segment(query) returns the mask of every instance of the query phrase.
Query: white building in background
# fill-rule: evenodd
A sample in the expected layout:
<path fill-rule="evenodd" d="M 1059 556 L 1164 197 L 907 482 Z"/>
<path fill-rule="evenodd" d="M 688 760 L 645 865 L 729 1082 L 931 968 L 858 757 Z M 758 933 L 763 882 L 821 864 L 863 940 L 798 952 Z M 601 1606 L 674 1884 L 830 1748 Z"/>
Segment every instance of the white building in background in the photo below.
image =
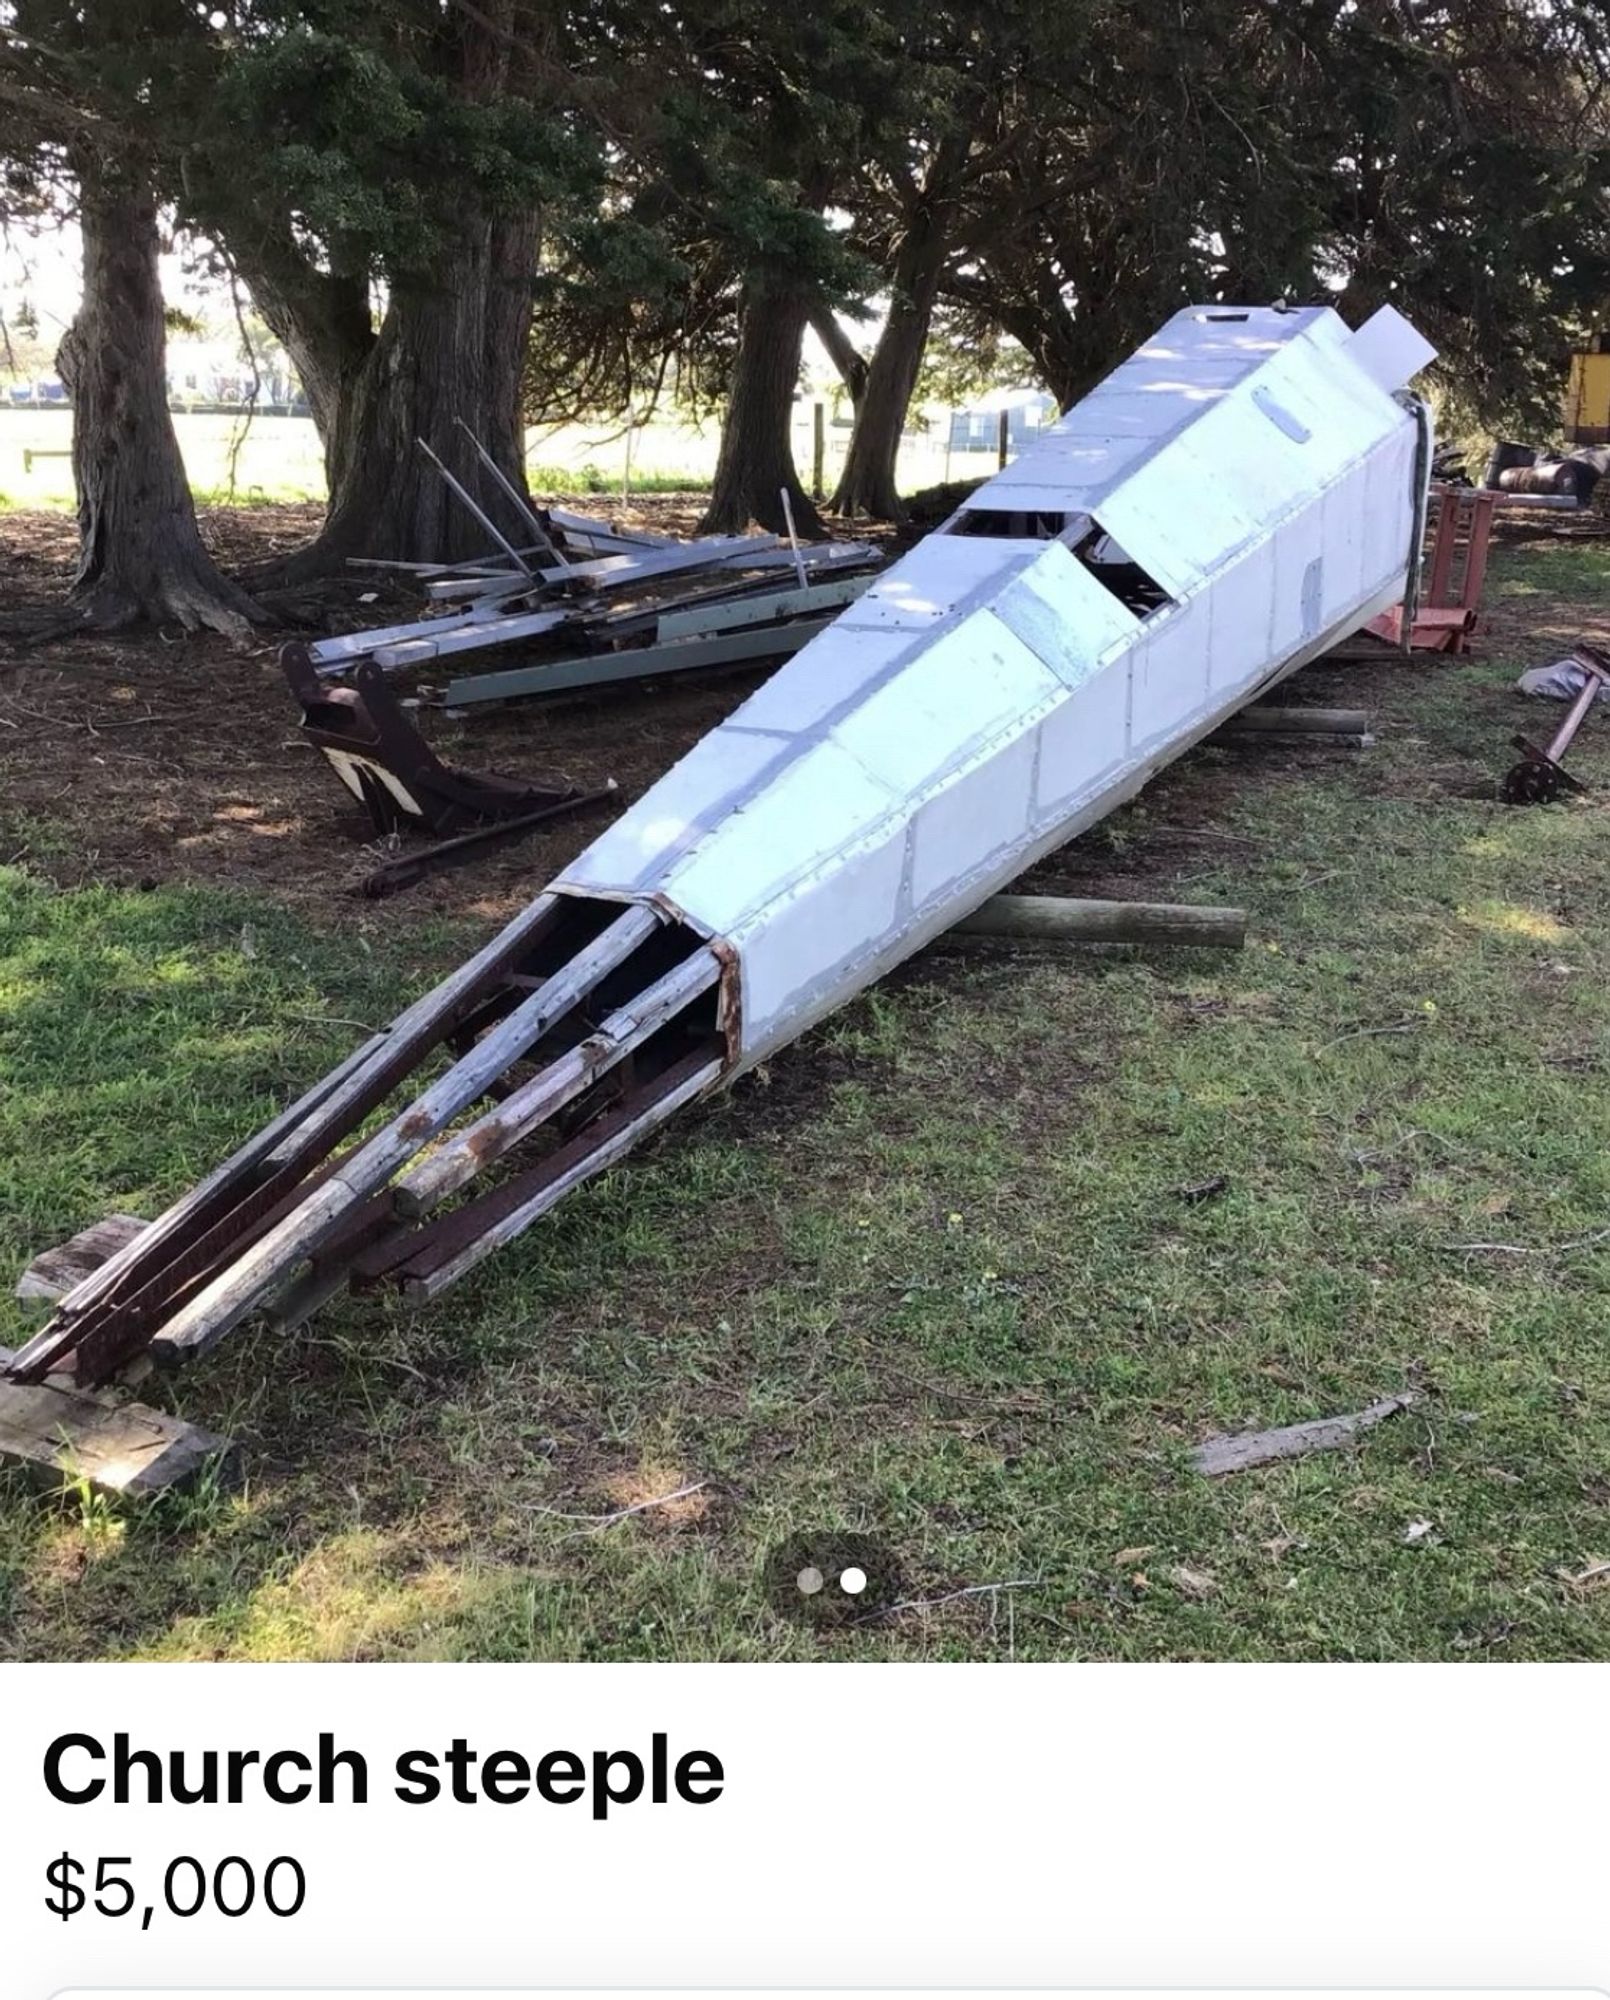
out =
<path fill-rule="evenodd" d="M 258 409 L 281 408 L 301 402 L 299 387 L 280 349 L 258 357 L 254 388 L 254 369 L 241 359 L 239 340 L 198 339 L 181 336 L 168 339 L 166 369 L 170 404 L 174 407 L 243 406 L 254 400 Z"/>

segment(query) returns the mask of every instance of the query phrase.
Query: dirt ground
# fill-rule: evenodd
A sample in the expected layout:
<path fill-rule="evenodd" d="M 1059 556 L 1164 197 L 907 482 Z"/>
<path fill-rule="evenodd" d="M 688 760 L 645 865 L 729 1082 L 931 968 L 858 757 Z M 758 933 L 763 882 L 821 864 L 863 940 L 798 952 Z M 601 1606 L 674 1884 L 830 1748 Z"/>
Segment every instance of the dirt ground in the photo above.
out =
<path fill-rule="evenodd" d="M 299 621 L 237 644 L 213 634 L 173 631 L 74 637 L 44 645 L 0 637 L 0 789 L 11 821 L 51 826 L 47 848 L 13 847 L 0 861 L 28 861 L 64 883 L 95 878 L 122 885 L 208 882 L 264 891 L 317 921 L 351 924 L 356 885 L 380 854 L 361 810 L 346 797 L 321 757 L 298 738 L 297 710 L 277 663 L 282 643 L 308 628 L 336 632 L 421 615 L 417 594 L 376 572 L 359 570 L 298 605 Z M 765 675 L 758 670 L 627 685 L 546 703 L 483 711 L 461 724 L 425 712 L 421 726 L 449 762 L 592 790 L 614 778 L 624 804 L 648 786 Z M 516 905 L 606 823 L 611 807 L 602 807 L 479 862 L 472 872 L 441 876 L 408 892 L 411 918 L 442 912 L 497 917 Z M 0 612 L 27 612 L 59 605 L 70 583 L 76 551 L 75 523 L 60 513 L 0 513 Z M 308 538 L 319 524 L 317 507 L 219 509 L 202 517 L 208 543 L 227 570 L 263 561 Z M 698 500 L 644 498 L 625 518 L 674 534 L 692 532 Z"/>
<path fill-rule="evenodd" d="M 194 882 L 261 890 L 313 920 L 341 926 L 387 922 L 387 911 L 357 898 L 357 885 L 381 854 L 364 816 L 297 732 L 297 710 L 276 661 L 282 643 L 309 628 L 334 632 L 420 614 L 415 592 L 378 572 L 356 570 L 295 607 L 298 624 L 272 627 L 245 643 L 179 630 L 71 638 L 43 646 L 0 636 L 0 786 L 9 824 L 26 829 L 0 861 L 26 861 L 64 883 L 96 879 L 124 886 Z M 481 711 L 461 722 L 422 710 L 421 727 L 449 762 L 592 790 L 613 778 L 626 805 L 766 677 L 767 667 L 681 676 Z M 1139 894 L 1214 837 L 1194 822 L 1211 818 L 1222 789 L 1239 781 L 1233 760 L 1196 761 L 1170 780 L 1172 826 L 1152 824 L 1144 849 L 1121 862 L 1099 833 L 1040 867 L 1031 886 L 1061 885 L 1115 895 Z M 614 807 L 602 806 L 407 892 L 408 917 L 503 918 L 603 827 Z M 61 513 L 0 513 L 0 612 L 33 612 L 61 603 L 77 553 L 74 522 Z M 286 551 L 317 530 L 316 506 L 216 509 L 203 515 L 204 534 L 223 566 L 237 571 Z M 1312 675 L 1299 699 L 1370 705 L 1396 672 L 1392 661 Z M 692 533 L 698 496 L 642 498 L 625 518 L 664 532 Z M 1497 651 L 1524 651 L 1541 637 L 1533 605 L 1498 606 L 1489 636 Z"/>

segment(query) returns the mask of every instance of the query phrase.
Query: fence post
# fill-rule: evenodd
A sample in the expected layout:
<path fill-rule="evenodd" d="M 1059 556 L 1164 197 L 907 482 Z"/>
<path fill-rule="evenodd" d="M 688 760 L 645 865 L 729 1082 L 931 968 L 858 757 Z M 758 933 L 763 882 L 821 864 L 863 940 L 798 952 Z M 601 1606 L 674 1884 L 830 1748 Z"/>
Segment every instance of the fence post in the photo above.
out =
<path fill-rule="evenodd" d="M 813 471 L 812 498 L 819 503 L 824 497 L 825 451 L 825 411 L 823 402 L 819 400 L 813 404 Z"/>
<path fill-rule="evenodd" d="M 1008 462 L 1010 427 L 1010 412 L 1004 407 L 998 414 L 998 469 L 1004 470 Z"/>

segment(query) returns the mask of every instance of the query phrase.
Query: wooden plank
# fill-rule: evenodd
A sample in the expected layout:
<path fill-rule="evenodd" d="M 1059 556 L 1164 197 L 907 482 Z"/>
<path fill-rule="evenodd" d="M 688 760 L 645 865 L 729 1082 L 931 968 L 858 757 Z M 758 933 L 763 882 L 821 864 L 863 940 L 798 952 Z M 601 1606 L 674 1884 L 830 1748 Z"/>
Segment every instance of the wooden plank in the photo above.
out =
<path fill-rule="evenodd" d="M 656 1032 L 670 1017 L 719 982 L 721 967 L 717 954 L 705 947 L 661 978 L 635 1000 L 614 1013 L 577 1046 L 510 1093 L 489 1112 L 430 1153 L 398 1180 L 392 1192 L 397 1212 L 414 1220 L 498 1159 Z"/>
<path fill-rule="evenodd" d="M 62 1244 L 39 1254 L 23 1273 L 14 1290 L 18 1301 L 54 1304 L 121 1250 L 147 1227 L 146 1219 L 122 1214 L 113 1214 L 75 1234 Z"/>
<path fill-rule="evenodd" d="M 1152 943 L 1202 945 L 1239 949 L 1245 942 L 1246 912 L 1228 908 L 1135 903 L 1043 896 L 1004 895 L 993 898 L 953 927 L 951 935 L 1072 943 L 1133 944 Z"/>
<path fill-rule="evenodd" d="M 185 1482 L 233 1449 L 229 1440 L 142 1405 L 121 1401 L 107 1392 L 85 1392 L 51 1383 L 30 1386 L 0 1381 L 0 1464 L 16 1466 L 50 1485 L 85 1480 L 96 1491 L 123 1497 L 143 1497 Z"/>
<path fill-rule="evenodd" d="M 605 1131 L 589 1149 L 589 1127 L 554 1155 L 548 1166 L 569 1161 L 527 1200 L 488 1221 L 485 1232 L 437 1266 L 418 1276 L 405 1275 L 404 1295 L 418 1302 L 429 1301 L 452 1286 L 494 1250 L 513 1240 L 572 1189 L 614 1165 L 686 1103 L 718 1082 L 724 1065 L 719 1057 L 701 1064 L 696 1057 L 685 1060 L 655 1085 L 664 1091 L 636 1116 L 622 1121 L 608 1113 L 598 1123 Z M 500 1189 L 484 1199 L 495 1204 Z"/>

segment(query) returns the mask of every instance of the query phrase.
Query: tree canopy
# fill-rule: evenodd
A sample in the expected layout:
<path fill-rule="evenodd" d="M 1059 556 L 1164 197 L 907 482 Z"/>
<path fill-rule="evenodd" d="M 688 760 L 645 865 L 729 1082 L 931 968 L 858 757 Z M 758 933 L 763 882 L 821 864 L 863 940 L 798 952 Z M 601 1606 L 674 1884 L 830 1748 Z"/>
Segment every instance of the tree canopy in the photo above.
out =
<path fill-rule="evenodd" d="M 1354 318 L 1392 299 L 1440 345 L 1443 390 L 1470 423 L 1548 424 L 1567 351 L 1610 297 L 1610 30 L 1591 0 L 1199 0 L 1168 10 L 1137 0 L 1007 0 L 1005 5 L 687 0 L 312 0 L 0 0 L 0 209 L 20 220 L 72 206 L 106 224 L 110 189 L 153 254 L 159 222 L 210 243 L 294 361 L 324 440 L 332 496 L 324 534 L 290 570 L 324 568 L 356 553 L 453 558 L 477 538 L 415 446 L 465 467 L 471 431 L 518 487 L 525 419 L 624 415 L 666 397 L 725 416 L 710 523 L 777 519 L 780 488 L 814 522 L 790 460 L 789 424 L 807 326 L 821 334 L 855 408 L 840 510 L 898 514 L 894 454 L 924 365 L 957 381 L 1005 341 L 1060 403 L 1074 399 L 1166 314 L 1192 299 L 1330 300 Z M 151 313 L 149 273 L 126 297 L 86 298 L 83 338 Z M 117 544 L 109 492 L 84 539 Z M 100 262 L 98 283 L 136 285 L 120 259 Z M 161 368 L 159 321 L 140 365 Z"/>

